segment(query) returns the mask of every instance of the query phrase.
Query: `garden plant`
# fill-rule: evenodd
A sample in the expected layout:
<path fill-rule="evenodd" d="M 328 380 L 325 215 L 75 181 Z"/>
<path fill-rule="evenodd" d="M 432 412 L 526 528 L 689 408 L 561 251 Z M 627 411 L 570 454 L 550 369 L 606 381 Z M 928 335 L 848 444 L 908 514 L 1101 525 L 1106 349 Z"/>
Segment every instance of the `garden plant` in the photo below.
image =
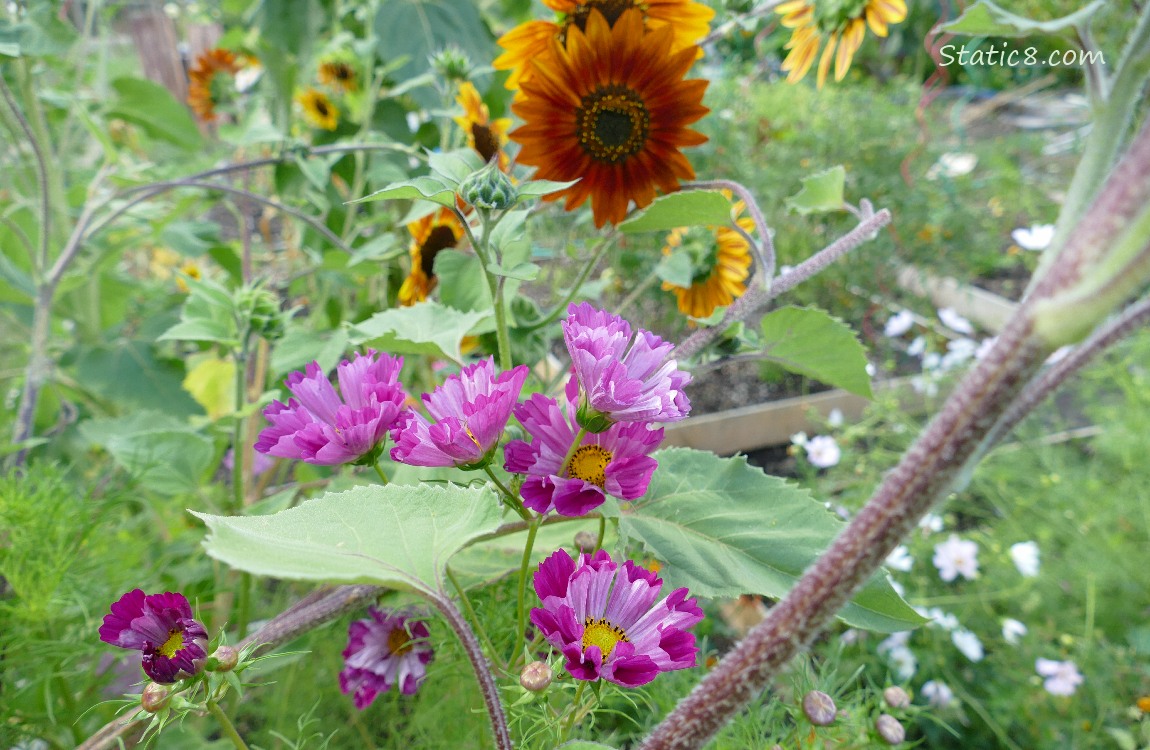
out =
<path fill-rule="evenodd" d="M 4 318 L 4 472 L 0 479 L 0 748 L 218 748 L 493 747 L 497 748 L 1150 747 L 1149 499 L 1144 488 L 1150 263 L 1150 131 L 1143 99 L 1150 73 L 1150 8 L 1038 7 L 826 0 L 707 5 L 695 0 L 518 2 L 335 0 L 146 4 L 13 2 L 0 7 L 0 305 Z M 1088 121 L 1015 207 L 965 181 L 979 157 L 932 144 L 938 89 L 950 74 L 985 87 L 973 55 L 958 74 L 943 65 L 956 44 L 1001 52 L 1014 43 L 1081 63 L 1057 83 L 1082 89 Z M 775 382 L 837 388 L 876 402 L 855 425 L 833 413 L 765 469 L 745 457 L 663 443 L 691 417 L 695 389 L 723 368 L 745 363 Z M 935 322 L 886 286 L 892 238 L 927 271 L 1023 269 L 1010 319 L 980 343 L 973 322 L 946 307 Z M 1025 419 L 1070 381 L 1092 426 L 1030 444 Z M 925 421 L 871 381 L 911 362 Z M 817 155 L 836 117 L 804 128 L 796 114 L 826 105 L 853 125 Z M 988 226 L 1018 221 L 1008 253 L 986 252 Z M 939 160 L 916 181 L 908 175 L 921 152 Z M 883 120 L 885 95 L 910 104 Z M 1088 592 L 1079 618 L 1077 576 Z"/>

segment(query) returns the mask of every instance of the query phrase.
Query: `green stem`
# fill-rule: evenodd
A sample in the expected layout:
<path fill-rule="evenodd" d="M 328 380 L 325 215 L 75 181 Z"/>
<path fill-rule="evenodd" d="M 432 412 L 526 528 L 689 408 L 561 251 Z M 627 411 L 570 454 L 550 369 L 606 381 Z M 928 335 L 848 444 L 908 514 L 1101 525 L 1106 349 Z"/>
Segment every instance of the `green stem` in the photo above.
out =
<path fill-rule="evenodd" d="M 232 515 L 239 515 L 243 512 L 245 497 L 245 477 L 244 473 L 246 448 L 245 443 L 245 420 L 242 415 L 246 400 L 247 336 L 244 336 L 244 343 L 235 353 L 235 422 L 233 430 L 233 461 L 232 484 L 233 492 Z"/>
<path fill-rule="evenodd" d="M 488 267 L 491 263 L 492 257 L 488 243 L 490 231 L 494 224 L 489 211 L 483 210 L 478 211 L 482 226 L 480 238 L 476 238 L 462 212 L 453 204 L 453 210 L 467 233 L 470 242 L 480 260 L 492 299 L 496 323 L 496 331 L 499 359 L 499 365 L 502 370 L 509 370 L 513 366 L 504 303 L 502 278 L 491 272 Z"/>
<path fill-rule="evenodd" d="M 574 439 L 572 444 L 567 453 L 561 466 L 561 472 L 560 476 L 570 476 L 569 465 L 574 455 L 581 445 L 583 439 L 587 433 L 587 428 L 581 426 Z"/>
<path fill-rule="evenodd" d="M 592 556 L 602 548 L 605 535 L 606 525 L 606 517 L 601 515 L 599 518 L 599 523 L 598 534 L 595 547 L 592 553 Z"/>
<path fill-rule="evenodd" d="M 556 305 L 544 318 L 523 328 L 528 332 L 540 329 L 550 324 L 566 313 L 568 305 L 574 300 L 583 284 L 601 259 L 608 248 L 613 243 L 617 236 L 616 232 L 612 231 L 600 240 L 587 264 L 583 268 L 573 284 L 561 302 Z"/>
<path fill-rule="evenodd" d="M 539 528 L 542 515 L 532 519 L 528 527 L 528 534 L 519 573 L 517 608 L 517 625 L 515 643 L 508 665 L 513 665 L 517 661 L 525 639 L 525 631 L 527 622 L 526 607 L 526 596 L 527 574 L 531 559 L 535 539 Z"/>
<path fill-rule="evenodd" d="M 530 521 L 531 517 L 530 512 L 525 509 L 519 499 L 498 477 L 488 465 L 484 465 L 483 469 L 488 476 L 500 490 L 504 496 L 505 501 L 512 509 L 526 521 Z"/>
<path fill-rule="evenodd" d="M 389 482 L 387 477 L 381 466 L 377 460 L 372 464 L 377 474 L 380 478 L 383 485 L 387 485 Z"/>
<path fill-rule="evenodd" d="M 497 652 L 493 644 L 481 623 L 462 585 L 449 565 L 445 570 L 448 578 L 456 590 L 463 605 L 466 614 L 488 651 L 493 657 Z"/>
<path fill-rule="evenodd" d="M 565 742 L 569 737 L 581 713 L 581 708 L 582 696 L 588 682 L 581 680 L 578 685 L 576 694 L 574 699 L 563 730 L 561 742 Z"/>
<path fill-rule="evenodd" d="M 247 745 L 237 731 L 231 721 L 223 710 L 218 705 L 214 700 L 209 700 L 207 703 L 208 710 L 219 723 L 224 734 L 232 743 L 236 750 L 249 750 Z"/>

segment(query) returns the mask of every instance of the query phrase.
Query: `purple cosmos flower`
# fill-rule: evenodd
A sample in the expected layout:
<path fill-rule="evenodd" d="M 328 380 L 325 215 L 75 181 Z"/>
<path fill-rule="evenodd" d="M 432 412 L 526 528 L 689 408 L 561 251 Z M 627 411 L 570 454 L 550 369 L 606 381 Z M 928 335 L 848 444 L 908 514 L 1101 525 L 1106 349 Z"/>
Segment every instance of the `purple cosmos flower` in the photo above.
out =
<path fill-rule="evenodd" d="M 564 462 L 579 430 L 576 420 L 577 382 L 572 378 L 567 385 L 567 407 L 564 411 L 554 399 L 537 394 L 515 408 L 516 416 L 533 439 L 530 443 L 519 440 L 510 442 L 505 449 L 505 468 L 510 472 L 528 474 L 520 490 L 525 506 L 542 514 L 552 509 L 563 516 L 581 516 L 602 505 L 607 494 L 625 500 L 635 500 L 645 493 L 658 462 L 649 456 L 663 440 L 663 428 L 652 429 L 645 423 L 616 423 L 599 434 L 586 433 L 565 467 Z"/>
<path fill-rule="evenodd" d="M 142 667 L 146 674 L 157 683 L 172 683 L 192 676 L 201 671 L 207 658 L 208 637 L 205 627 L 194 618 L 188 600 L 180 593 L 167 593 L 147 595 L 140 589 L 133 589 L 111 605 L 111 613 L 104 616 L 99 632 L 101 640 L 111 645 L 142 651 Z"/>
<path fill-rule="evenodd" d="M 534 587 L 544 607 L 531 610 L 531 621 L 566 658 L 566 670 L 577 679 L 593 681 L 601 678 L 625 687 L 634 687 L 651 682 L 660 672 L 695 667 L 697 651 L 694 635 L 686 630 L 702 620 L 704 614 L 693 598 L 687 598 L 687 589 L 681 588 L 655 603 L 663 582 L 655 573 L 626 560 L 621 565 L 614 563 L 605 551 L 600 550 L 593 556 L 581 555 L 577 564 L 564 550 L 559 550 L 543 562 L 534 576 Z"/>
<path fill-rule="evenodd" d="M 672 422 L 685 418 L 690 408 L 689 400 L 682 389 L 691 379 L 689 374 L 678 369 L 676 361 L 666 359 L 675 346 L 642 328 L 633 336 L 630 324 L 622 318 L 596 309 L 585 303 L 569 305 L 567 318 L 563 325 L 563 334 L 580 385 L 579 424 L 592 432 L 601 432 L 614 422 Z"/>
<path fill-rule="evenodd" d="M 305 374 L 295 370 L 284 383 L 294 395 L 286 405 L 275 400 L 262 413 L 272 424 L 261 432 L 255 445 L 256 451 L 283 458 L 296 459 L 318 465 L 371 464 L 377 459 L 389 430 L 395 426 L 405 412 L 406 394 L 398 379 L 404 358 L 378 354 L 370 349 L 366 355 L 356 354 L 352 361 L 345 360 L 337 367 L 340 395 L 315 361 L 307 365 Z"/>
<path fill-rule="evenodd" d="M 349 627 L 349 642 L 343 653 L 345 665 L 339 676 L 341 691 L 345 694 L 352 694 L 356 708 L 362 710 L 372 703 L 378 694 L 397 686 L 403 695 L 413 695 L 426 677 L 426 665 L 433 659 L 433 649 L 426 641 L 430 633 L 425 623 L 400 612 L 386 612 L 371 606 L 368 611 L 369 618 L 353 621 Z"/>
<path fill-rule="evenodd" d="M 436 467 L 481 468 L 489 459 L 501 436 L 527 376 L 528 369 L 524 364 L 496 375 L 493 357 L 465 367 L 460 374 L 451 376 L 431 394 L 423 394 L 422 399 L 436 423 L 432 424 L 420 414 L 410 412 L 391 434 L 396 443 L 390 454 L 393 460 L 410 465 Z"/>

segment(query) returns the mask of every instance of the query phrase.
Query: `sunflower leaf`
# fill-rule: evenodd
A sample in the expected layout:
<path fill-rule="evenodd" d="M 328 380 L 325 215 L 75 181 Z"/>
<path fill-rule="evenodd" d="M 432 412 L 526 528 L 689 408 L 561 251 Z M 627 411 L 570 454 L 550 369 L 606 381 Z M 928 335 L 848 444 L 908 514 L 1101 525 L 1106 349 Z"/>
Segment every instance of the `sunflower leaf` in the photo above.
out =
<path fill-rule="evenodd" d="M 653 454 L 659 463 L 647 493 L 620 517 L 619 534 L 641 541 L 646 550 L 665 565 L 662 573 L 671 587 L 686 586 L 693 595 L 709 597 L 752 593 L 781 599 L 842 530 L 844 523 L 803 489 L 748 465 L 745 456 L 722 458 L 708 452 L 672 447 Z M 923 619 L 895 592 L 886 574 L 877 574 L 839 613 L 839 617 L 853 626 L 885 632 L 907 630 L 923 623 Z"/>
<path fill-rule="evenodd" d="M 402 199 L 429 200 L 444 206 L 454 206 L 455 196 L 453 188 L 434 176 L 421 176 L 413 179 L 394 183 L 380 190 L 355 200 L 348 203 L 356 203 Z"/>
<path fill-rule="evenodd" d="M 764 317 L 761 324 L 766 358 L 789 371 L 804 375 L 867 398 L 873 398 L 869 376 L 866 371 L 867 361 L 864 348 L 848 326 L 825 312 L 817 309 L 788 306 L 774 311 Z"/>
<path fill-rule="evenodd" d="M 498 499 L 487 487 L 367 485 L 313 499 L 293 508 L 265 516 L 225 517 L 193 512 L 210 530 L 204 544 L 210 556 L 242 571 L 285 579 L 383 585 L 433 596 L 444 590 L 444 573 L 448 559 L 474 539 L 494 531 L 502 521 Z"/>
<path fill-rule="evenodd" d="M 380 349 L 395 354 L 423 354 L 438 358 L 461 362 L 463 358 L 460 349 L 462 339 L 492 315 L 487 311 L 462 312 L 429 299 L 411 306 L 391 309 L 377 313 L 367 320 L 352 326 L 349 337 L 352 344 L 359 345 L 370 342 Z"/>
<path fill-rule="evenodd" d="M 534 180 L 523 183 L 517 186 L 518 190 L 518 197 L 516 202 L 519 203 L 528 198 L 537 197 L 560 191 L 575 184 L 579 179 L 569 181 Z"/>
<path fill-rule="evenodd" d="M 1068 15 L 1047 21 L 1038 21 L 1012 13 L 987 0 L 981 1 L 969 7 L 956 19 L 940 27 L 944 33 L 971 36 L 1022 37 L 1037 34 L 1066 35 L 1085 25 L 1095 13 L 1106 5 L 1105 0 L 1098 0 Z"/>
<path fill-rule="evenodd" d="M 726 225 L 730 223 L 732 206 L 730 200 L 719 191 L 684 190 L 659 197 L 645 208 L 637 211 L 617 226 L 619 230 L 626 233 L 665 231 L 681 227 Z"/>
<path fill-rule="evenodd" d="M 693 277 L 693 266 L 690 252 L 681 249 L 662 258 L 656 267 L 656 273 L 659 279 L 681 288 L 691 288 Z"/>
<path fill-rule="evenodd" d="M 840 164 L 834 167 L 802 179 L 802 189 L 796 194 L 786 199 L 786 205 L 792 210 L 800 214 L 823 213 L 843 210 L 844 202 L 845 170 Z"/>
<path fill-rule="evenodd" d="M 436 179 L 456 187 L 465 179 L 473 173 L 485 167 L 481 157 L 471 149 L 457 150 L 445 153 L 435 152 L 428 152 L 428 160 L 431 170 L 437 174 Z"/>

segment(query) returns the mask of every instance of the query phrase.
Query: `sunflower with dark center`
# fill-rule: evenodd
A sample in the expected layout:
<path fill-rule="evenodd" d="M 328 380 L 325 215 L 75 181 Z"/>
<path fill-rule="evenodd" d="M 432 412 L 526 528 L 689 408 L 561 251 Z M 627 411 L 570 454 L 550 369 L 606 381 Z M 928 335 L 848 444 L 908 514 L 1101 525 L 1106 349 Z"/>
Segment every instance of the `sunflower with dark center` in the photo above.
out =
<path fill-rule="evenodd" d="M 434 273 L 434 260 L 441 250 L 457 246 L 464 233 L 464 229 L 455 215 L 450 209 L 444 207 L 429 215 L 409 224 L 407 228 L 412 236 L 412 243 L 409 250 L 411 262 L 411 270 L 401 287 L 399 293 L 399 303 L 404 306 L 409 306 L 426 299 L 436 285 L 437 279 Z"/>
<path fill-rule="evenodd" d="M 339 110 L 326 94 L 314 88 L 310 88 L 303 91 L 296 96 L 296 101 L 301 107 L 305 118 L 312 126 L 334 132 L 338 124 L 339 116 Z"/>
<path fill-rule="evenodd" d="M 203 122 L 214 122 L 219 118 L 215 107 L 224 101 L 231 86 L 230 82 L 239 70 L 240 66 L 235 54 L 228 50 L 216 48 L 206 51 L 197 58 L 192 68 L 188 71 L 189 83 L 187 103 Z"/>
<path fill-rule="evenodd" d="M 887 37 L 889 25 L 898 23 L 906 19 L 907 11 L 905 0 L 821 0 L 817 3 L 812 0 L 791 0 L 776 7 L 776 13 L 782 15 L 781 25 L 794 30 L 786 46 L 790 51 L 782 66 L 782 70 L 788 73 L 787 81 L 792 84 L 803 78 L 811 67 L 821 45 L 825 44 L 818 66 L 817 85 L 822 88 L 833 58 L 835 65 L 835 80 L 840 82 L 849 69 L 855 53 L 862 44 L 867 26 L 877 37 Z"/>
<path fill-rule="evenodd" d="M 503 150 L 507 142 L 507 135 L 511 122 L 510 118 L 491 119 L 489 108 L 483 101 L 474 85 L 469 82 L 463 82 L 460 87 L 456 101 L 463 109 L 464 115 L 453 119 L 461 127 L 466 135 L 468 146 L 475 150 L 486 163 L 498 154 L 499 160 L 498 165 L 500 169 L 506 171 L 509 160 L 507 155 Z"/>
<path fill-rule="evenodd" d="M 664 281 L 662 288 L 673 293 L 677 299 L 679 311 L 694 318 L 707 318 L 719 307 L 729 305 L 746 291 L 745 282 L 749 275 L 752 259 L 747 239 L 729 226 L 676 228 L 667 236 L 663 254 L 668 256 L 680 248 L 690 253 L 693 273 L 691 284 L 685 287 Z M 748 217 L 738 218 L 746 206 L 740 201 L 733 206 L 732 214 L 739 227 L 749 234 L 754 231 L 754 221 Z"/>
<path fill-rule="evenodd" d="M 535 178 L 562 181 L 580 179 L 575 185 L 547 196 L 543 200 L 566 199 L 565 209 L 571 211 L 590 199 L 596 226 L 622 221 L 632 199 L 638 208 L 646 206 L 655 198 L 657 189 L 665 193 L 677 190 L 681 179 L 693 179 L 695 172 L 679 148 L 705 143 L 707 137 L 687 127 L 710 111 L 700 103 L 708 81 L 684 78 L 697 56 L 694 46 L 672 53 L 673 33 L 667 26 L 644 34 L 642 14 L 636 10 L 626 10 L 612 28 L 597 9 L 589 15 L 586 32 L 572 27 L 565 47 L 553 39 L 548 53 L 532 61 L 533 74 L 522 82 L 521 93 L 511 109 L 526 123 L 511 133 L 511 139 L 522 145 L 518 162 L 537 167 Z"/>
<path fill-rule="evenodd" d="M 358 77 L 352 64 L 344 60 L 332 59 L 320 63 L 318 70 L 318 77 L 321 84 L 328 85 L 345 92 L 354 92 L 358 90 Z"/>
<path fill-rule="evenodd" d="M 673 31 L 672 52 L 694 47 L 697 57 L 703 53 L 694 45 L 707 34 L 714 11 L 705 5 L 688 0 L 543 0 L 546 6 L 558 13 L 556 21 L 529 21 L 504 34 L 497 42 L 506 51 L 493 61 L 494 68 L 513 71 L 505 85 L 510 89 L 519 89 L 521 81 L 531 76 L 530 61 L 546 53 L 553 39 L 565 46 L 572 27 L 584 33 L 592 11 L 599 11 L 611 27 L 629 9 L 641 11 L 644 27 L 648 32 L 665 27 Z"/>

